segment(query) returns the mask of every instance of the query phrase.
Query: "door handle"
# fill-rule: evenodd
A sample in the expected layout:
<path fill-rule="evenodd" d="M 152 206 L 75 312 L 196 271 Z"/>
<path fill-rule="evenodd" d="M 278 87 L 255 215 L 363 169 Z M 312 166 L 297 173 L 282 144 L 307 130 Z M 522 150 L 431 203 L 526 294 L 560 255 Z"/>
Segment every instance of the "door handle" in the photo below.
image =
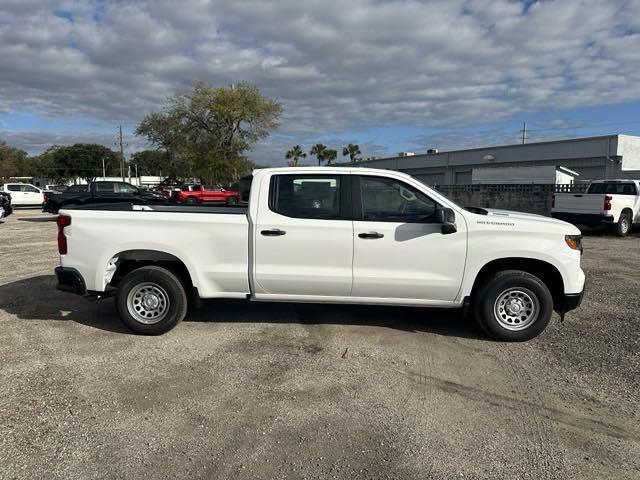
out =
<path fill-rule="evenodd" d="M 360 233 L 358 236 L 359 238 L 368 239 L 377 239 L 382 238 L 385 236 L 383 234 L 376 232 L 368 232 L 364 233 Z"/>
<path fill-rule="evenodd" d="M 275 228 L 273 229 L 263 230 L 261 231 L 261 235 L 266 236 L 281 236 L 286 234 L 286 231 Z"/>

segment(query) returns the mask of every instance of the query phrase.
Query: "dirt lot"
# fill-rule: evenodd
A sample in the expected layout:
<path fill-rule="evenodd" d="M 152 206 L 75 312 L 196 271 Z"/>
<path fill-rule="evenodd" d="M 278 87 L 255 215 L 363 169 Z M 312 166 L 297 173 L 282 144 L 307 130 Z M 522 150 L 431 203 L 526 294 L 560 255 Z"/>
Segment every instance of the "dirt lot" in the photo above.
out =
<path fill-rule="evenodd" d="M 521 345 L 491 342 L 457 313 L 417 309 L 211 302 L 172 332 L 158 338 L 132 335 L 120 325 L 111 300 L 95 303 L 56 290 L 52 270 L 57 261 L 54 223 L 37 211 L 18 210 L 0 228 L 0 326 L 3 336 L 0 352 L 0 478 L 88 479 L 93 478 L 239 478 L 566 479 L 640 479 L 640 234 L 623 239 L 600 235 L 587 237 L 584 260 L 589 290 L 582 307 L 561 324 L 556 316 L 543 336 Z"/>

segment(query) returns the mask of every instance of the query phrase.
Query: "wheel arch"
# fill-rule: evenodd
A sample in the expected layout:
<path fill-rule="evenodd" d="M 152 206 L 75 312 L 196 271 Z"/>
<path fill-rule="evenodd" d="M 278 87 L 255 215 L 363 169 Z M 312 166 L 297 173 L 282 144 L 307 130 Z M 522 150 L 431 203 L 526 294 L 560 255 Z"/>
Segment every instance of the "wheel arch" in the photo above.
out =
<path fill-rule="evenodd" d="M 563 278 L 557 267 L 550 263 L 543 260 L 523 257 L 506 257 L 492 260 L 487 263 L 478 271 L 471 290 L 472 299 L 480 287 L 488 278 L 498 272 L 508 270 L 517 270 L 529 273 L 540 279 L 548 288 L 552 296 L 554 304 L 554 309 L 563 296 L 565 291 Z"/>
<path fill-rule="evenodd" d="M 633 212 L 632 208 L 628 207 L 626 207 L 621 210 L 621 215 L 628 213 L 631 223 L 634 219 L 633 216 Z"/>
<path fill-rule="evenodd" d="M 194 279 L 185 262 L 178 257 L 172 254 L 158 250 L 148 249 L 132 249 L 119 252 L 111 257 L 104 270 L 105 278 L 108 278 L 110 268 L 113 264 L 116 268 L 111 272 L 111 276 L 106 283 L 112 286 L 117 286 L 121 279 L 132 271 L 145 266 L 156 266 L 165 268 L 175 274 L 183 283 L 188 292 L 196 289 Z"/>

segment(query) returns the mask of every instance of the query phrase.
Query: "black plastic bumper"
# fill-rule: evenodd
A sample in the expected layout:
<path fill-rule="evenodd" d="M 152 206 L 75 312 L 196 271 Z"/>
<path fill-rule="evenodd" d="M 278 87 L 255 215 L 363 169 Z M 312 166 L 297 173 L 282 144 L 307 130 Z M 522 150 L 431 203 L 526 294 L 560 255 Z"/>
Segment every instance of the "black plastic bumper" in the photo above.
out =
<path fill-rule="evenodd" d="M 584 214 L 561 212 L 552 212 L 552 217 L 576 225 L 594 226 L 603 225 L 609 225 L 613 224 L 613 218 L 611 215 L 593 214 Z"/>
<path fill-rule="evenodd" d="M 57 288 L 62 291 L 83 295 L 87 293 L 84 280 L 80 273 L 75 269 L 71 268 L 65 268 L 60 266 L 55 268 L 55 273 L 58 279 Z"/>
<path fill-rule="evenodd" d="M 557 300 L 555 304 L 555 310 L 562 314 L 575 309 L 579 307 L 582 301 L 584 296 L 585 291 L 583 288 L 582 292 L 574 294 L 566 294 Z"/>

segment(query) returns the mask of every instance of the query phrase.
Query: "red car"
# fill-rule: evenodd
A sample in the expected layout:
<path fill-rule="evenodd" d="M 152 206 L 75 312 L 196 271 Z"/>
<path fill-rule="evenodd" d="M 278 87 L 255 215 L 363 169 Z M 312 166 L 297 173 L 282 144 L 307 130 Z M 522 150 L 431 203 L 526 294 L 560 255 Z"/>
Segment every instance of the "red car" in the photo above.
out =
<path fill-rule="evenodd" d="M 235 205 L 239 202 L 240 195 L 238 191 L 226 189 L 218 186 L 210 185 L 183 185 L 179 191 L 174 191 L 174 197 L 178 202 L 192 204 L 207 202 L 218 203 L 225 203 L 228 205 Z"/>

